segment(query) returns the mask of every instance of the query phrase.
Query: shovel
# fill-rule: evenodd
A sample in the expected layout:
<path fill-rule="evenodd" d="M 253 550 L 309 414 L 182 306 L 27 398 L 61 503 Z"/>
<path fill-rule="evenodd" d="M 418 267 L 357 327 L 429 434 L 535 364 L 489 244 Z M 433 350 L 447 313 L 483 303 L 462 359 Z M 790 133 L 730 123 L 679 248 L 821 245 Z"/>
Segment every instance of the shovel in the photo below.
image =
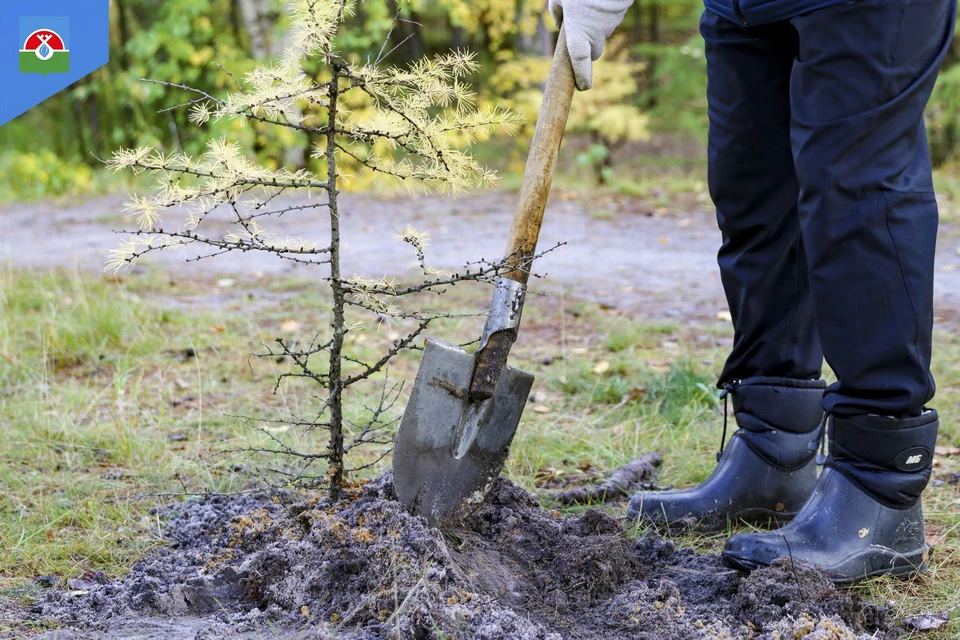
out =
<path fill-rule="evenodd" d="M 413 513 L 425 517 L 431 525 L 452 523 L 481 504 L 502 469 L 533 383 L 533 375 L 507 366 L 508 355 L 517 335 L 527 284 L 575 85 L 564 32 L 561 28 L 524 174 L 504 263 L 511 269 L 498 278 L 479 347 L 474 355 L 436 339 L 428 338 L 412 392 L 400 425 L 393 454 L 394 483 L 399 500 Z"/>

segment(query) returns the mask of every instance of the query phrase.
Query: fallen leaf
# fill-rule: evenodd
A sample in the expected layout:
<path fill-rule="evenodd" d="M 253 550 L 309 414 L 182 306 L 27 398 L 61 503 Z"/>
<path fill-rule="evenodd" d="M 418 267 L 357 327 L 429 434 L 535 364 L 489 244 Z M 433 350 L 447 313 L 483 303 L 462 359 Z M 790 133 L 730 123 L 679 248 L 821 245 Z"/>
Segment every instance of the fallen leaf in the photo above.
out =
<path fill-rule="evenodd" d="M 233 286 L 236 282 L 236 280 L 229 278 L 222 279 L 218 279 L 216 283 L 218 287 L 223 288 L 228 288 Z"/>
<path fill-rule="evenodd" d="M 301 327 L 300 323 L 292 319 L 288 319 L 282 322 L 281 329 L 282 333 L 295 333 L 299 331 Z"/>
<path fill-rule="evenodd" d="M 922 614 L 907 617 L 905 621 L 907 627 L 919 631 L 925 631 L 937 629 L 948 622 L 948 612 L 940 612 L 942 613 Z"/>
<path fill-rule="evenodd" d="M 635 401 L 647 395 L 647 390 L 643 387 L 634 387 L 629 393 L 624 395 L 622 399 L 624 401 Z"/>
<path fill-rule="evenodd" d="M 673 361 L 671 360 L 651 360 L 649 359 L 645 361 L 646 366 L 655 371 L 662 373 L 668 371 Z"/>
<path fill-rule="evenodd" d="M 935 446 L 935 454 L 938 456 L 949 456 L 960 455 L 960 447 L 952 446 Z"/>
<path fill-rule="evenodd" d="M 661 237 L 658 242 L 662 245 L 668 245 L 671 243 L 671 239 L 668 237 Z"/>
<path fill-rule="evenodd" d="M 932 548 L 937 547 L 941 545 L 946 541 L 946 537 L 940 534 L 934 532 L 932 533 L 926 533 L 925 540 L 927 545 Z"/>
<path fill-rule="evenodd" d="M 587 353 L 588 351 L 589 350 L 583 347 L 576 347 L 571 349 L 571 353 L 572 353 L 576 355 L 582 355 Z"/>
<path fill-rule="evenodd" d="M 210 327 L 210 330 L 216 332 L 224 332 L 227 328 L 223 325 L 215 325 Z"/>
<path fill-rule="evenodd" d="M 723 311 L 719 311 L 716 315 L 716 320 L 723 322 L 732 322 L 732 316 L 730 312 L 725 310 Z"/>
<path fill-rule="evenodd" d="M 552 409 L 545 405 L 541 404 L 537 404 L 532 407 L 532 411 L 536 413 L 543 414 L 551 413 Z"/>
<path fill-rule="evenodd" d="M 601 375 L 606 372 L 610 369 L 610 364 L 607 360 L 598 362 L 593 369 L 593 372 L 598 375 Z"/>

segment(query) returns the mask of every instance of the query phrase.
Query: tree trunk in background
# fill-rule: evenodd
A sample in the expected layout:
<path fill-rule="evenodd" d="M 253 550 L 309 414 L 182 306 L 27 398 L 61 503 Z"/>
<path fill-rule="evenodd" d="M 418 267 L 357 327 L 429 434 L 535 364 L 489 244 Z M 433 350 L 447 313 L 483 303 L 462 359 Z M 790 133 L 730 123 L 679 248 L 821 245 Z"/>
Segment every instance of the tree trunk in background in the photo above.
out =
<path fill-rule="evenodd" d="M 462 27 L 452 27 L 451 34 L 451 48 L 458 50 L 466 49 L 468 45 L 465 32 Z"/>
<path fill-rule="evenodd" d="M 285 151 L 284 160 L 285 166 L 295 169 L 299 169 L 306 168 L 307 162 L 307 153 L 310 148 L 311 142 L 309 135 L 298 136 L 303 140 L 303 146 L 294 146 L 289 148 Z M 291 44 L 291 32 L 288 28 L 285 33 L 279 50 L 284 52 Z M 298 115 L 303 116 L 302 111 L 298 106 L 294 105 L 294 110 Z M 268 0 L 261 0 L 265 5 Z"/>
<path fill-rule="evenodd" d="M 633 18 L 632 23 L 632 45 L 638 45 L 642 43 L 644 38 L 643 27 L 643 4 L 640 2 L 635 2 L 632 7 Z"/>
<path fill-rule="evenodd" d="M 535 36 L 535 40 L 537 44 L 537 54 L 546 57 L 552 57 L 555 47 L 554 34 L 549 26 L 552 22 L 552 18 L 549 12 L 548 3 L 544 1 L 543 8 L 538 17 L 538 21 Z"/>
<path fill-rule="evenodd" d="M 279 47 L 275 47 L 272 37 L 275 25 L 274 20 L 270 13 L 270 0 L 234 0 L 235 5 L 239 7 L 245 30 L 249 37 L 251 53 L 255 58 L 260 59 L 278 54 L 286 49 L 289 45 L 290 31 L 286 32 L 284 38 Z M 305 138 L 302 145 L 296 145 L 289 148 L 284 153 L 283 162 L 285 166 L 295 169 L 305 168 L 307 159 L 306 151 L 310 141 Z M 298 107 L 294 106 L 296 112 L 301 113 Z"/>
<path fill-rule="evenodd" d="M 128 18 L 125 4 L 126 0 L 115 0 L 117 11 L 120 34 L 121 41 L 120 44 L 120 61 L 123 69 L 129 69 L 129 58 L 126 49 L 130 32 Z"/>
<path fill-rule="evenodd" d="M 651 0 L 649 19 L 649 41 L 653 49 L 649 57 L 648 68 L 648 76 L 649 80 L 648 91 L 648 107 L 654 107 L 657 101 L 654 89 L 656 86 L 656 68 L 658 59 L 656 52 L 656 47 L 660 45 L 659 4 L 660 0 Z"/>
<path fill-rule="evenodd" d="M 409 21 L 401 22 L 403 37 L 410 37 L 405 46 L 408 47 L 409 57 L 405 57 L 406 60 L 419 60 L 424 56 L 424 51 L 422 42 L 420 21 L 416 13 L 411 9 L 409 12 Z"/>
<path fill-rule="evenodd" d="M 261 58 L 272 55 L 271 43 L 272 27 L 269 12 L 269 0 L 237 0 L 246 30 L 249 36 L 251 45 L 251 51 L 255 58 Z"/>
<path fill-rule="evenodd" d="M 103 141 L 99 104 L 96 94 L 91 92 L 86 101 L 86 111 L 91 134 L 91 140 L 94 152 L 98 157 L 102 157 Z"/>
<path fill-rule="evenodd" d="M 230 13 L 230 20 L 231 26 L 236 42 L 237 46 L 242 48 L 245 44 L 245 40 L 243 36 L 244 30 L 241 14 L 241 8 L 238 0 L 231 0 Z"/>

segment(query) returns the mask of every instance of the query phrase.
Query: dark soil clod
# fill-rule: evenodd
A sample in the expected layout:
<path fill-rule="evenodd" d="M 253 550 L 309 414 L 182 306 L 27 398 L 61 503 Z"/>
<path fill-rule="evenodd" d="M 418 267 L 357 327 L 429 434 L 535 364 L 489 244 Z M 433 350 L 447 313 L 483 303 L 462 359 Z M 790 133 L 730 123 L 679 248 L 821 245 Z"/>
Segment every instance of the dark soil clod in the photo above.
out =
<path fill-rule="evenodd" d="M 268 496 L 217 497 L 174 505 L 167 533 L 175 545 L 145 558 L 124 579 L 106 584 L 91 580 L 83 591 L 50 591 L 40 595 L 37 619 L 57 622 L 75 638 L 161 638 L 165 640 L 229 638 L 442 638 L 498 640 L 620 639 L 785 638 L 848 639 L 893 637 L 890 612 L 835 587 L 814 567 L 779 563 L 745 577 L 722 566 L 717 556 L 698 554 L 655 536 L 632 541 L 617 518 L 593 509 L 574 519 L 542 510 L 534 497 L 507 480 L 499 479 L 485 504 L 456 530 L 440 531 L 409 515 L 396 500 L 389 475 L 366 485 L 358 495 L 334 505 L 324 498 L 287 506 Z"/>

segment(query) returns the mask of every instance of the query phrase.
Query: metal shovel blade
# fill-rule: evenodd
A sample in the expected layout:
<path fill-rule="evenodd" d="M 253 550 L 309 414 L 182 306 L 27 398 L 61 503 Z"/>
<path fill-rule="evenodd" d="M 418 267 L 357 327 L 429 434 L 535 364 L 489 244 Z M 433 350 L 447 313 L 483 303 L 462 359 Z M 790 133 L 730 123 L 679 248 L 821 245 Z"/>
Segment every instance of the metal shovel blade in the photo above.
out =
<path fill-rule="evenodd" d="M 474 356 L 439 340 L 429 339 L 425 348 L 410 399 L 401 422 L 393 454 L 394 483 L 399 500 L 414 514 L 424 516 L 432 526 L 451 521 L 479 506 L 502 469 L 534 380 L 532 375 L 509 367 L 503 372 L 492 398 L 477 403 L 469 399 L 469 390 L 475 366 Z"/>

